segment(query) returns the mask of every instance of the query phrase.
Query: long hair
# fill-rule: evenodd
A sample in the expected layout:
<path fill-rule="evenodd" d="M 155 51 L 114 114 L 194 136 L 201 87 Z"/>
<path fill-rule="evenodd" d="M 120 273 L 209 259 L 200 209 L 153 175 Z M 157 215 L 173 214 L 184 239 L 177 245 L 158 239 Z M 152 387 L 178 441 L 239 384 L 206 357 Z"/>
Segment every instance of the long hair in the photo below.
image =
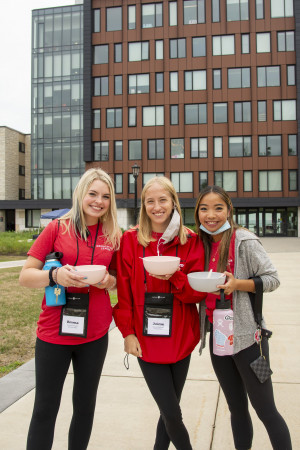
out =
<path fill-rule="evenodd" d="M 106 172 L 99 168 L 91 168 L 84 173 L 80 179 L 74 190 L 72 200 L 72 207 L 70 211 L 61 218 L 63 224 L 68 232 L 72 230 L 83 239 L 86 240 L 88 235 L 88 230 L 83 209 L 83 200 L 87 193 L 92 183 L 96 180 L 100 180 L 106 184 L 110 193 L 110 203 L 108 211 L 106 212 L 104 216 L 100 217 L 100 221 L 103 225 L 102 230 L 108 244 L 111 244 L 114 249 L 118 249 L 119 248 L 121 232 L 117 222 L 117 212 L 114 187 L 112 179 Z"/>
<path fill-rule="evenodd" d="M 180 226 L 178 234 L 181 245 L 185 244 L 187 240 L 187 233 L 185 228 L 183 225 L 181 210 L 179 200 L 177 194 L 173 185 L 171 181 L 166 177 L 153 177 L 146 183 L 142 191 L 141 196 L 141 206 L 139 216 L 138 235 L 138 239 L 139 243 L 145 247 L 153 240 L 152 235 L 152 228 L 151 221 L 146 212 L 145 201 L 145 197 L 148 189 L 156 183 L 160 185 L 163 189 L 167 191 L 171 197 L 172 201 L 180 216 Z"/>
<path fill-rule="evenodd" d="M 211 251 L 211 245 L 213 241 L 212 236 L 205 232 L 200 229 L 201 224 L 199 218 L 199 209 L 203 199 L 207 194 L 214 193 L 218 195 L 225 203 L 227 207 L 228 211 L 228 221 L 230 225 L 230 229 L 227 230 L 223 233 L 219 249 L 219 258 L 217 267 L 217 271 L 224 272 L 227 268 L 229 251 L 230 243 L 232 236 L 234 232 L 239 226 L 235 222 L 233 218 L 233 207 L 232 202 L 227 192 L 222 188 L 215 185 L 204 187 L 199 194 L 195 208 L 195 221 L 197 228 L 199 236 L 203 243 L 205 252 L 205 267 L 207 271 L 210 259 Z"/>

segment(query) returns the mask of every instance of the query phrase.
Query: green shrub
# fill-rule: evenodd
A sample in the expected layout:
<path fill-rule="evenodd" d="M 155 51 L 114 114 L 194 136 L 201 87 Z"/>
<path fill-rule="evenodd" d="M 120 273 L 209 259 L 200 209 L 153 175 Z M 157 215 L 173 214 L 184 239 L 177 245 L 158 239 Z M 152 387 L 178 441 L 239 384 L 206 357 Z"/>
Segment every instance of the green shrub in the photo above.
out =
<path fill-rule="evenodd" d="M 21 255 L 25 255 L 30 248 L 33 242 L 34 242 L 33 237 L 34 234 L 38 234 L 38 230 L 29 230 L 31 231 L 15 232 L 11 231 L 5 232 L 0 232 L 0 254 L 4 254 L 6 255 L 10 254 Z"/>

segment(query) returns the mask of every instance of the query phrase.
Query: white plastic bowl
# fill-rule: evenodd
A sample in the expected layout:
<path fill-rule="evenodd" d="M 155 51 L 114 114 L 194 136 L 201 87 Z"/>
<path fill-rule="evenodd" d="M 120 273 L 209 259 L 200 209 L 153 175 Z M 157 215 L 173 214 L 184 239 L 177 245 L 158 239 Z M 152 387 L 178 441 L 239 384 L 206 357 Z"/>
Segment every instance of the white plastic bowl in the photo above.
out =
<path fill-rule="evenodd" d="M 104 278 L 106 271 L 106 266 L 102 265 L 82 265 L 80 266 L 75 266 L 76 270 L 76 273 L 85 277 L 87 278 L 83 281 L 87 283 L 88 284 L 94 284 L 98 283 Z"/>
<path fill-rule="evenodd" d="M 173 274 L 178 269 L 180 262 L 180 258 L 171 256 L 150 256 L 148 257 L 142 258 L 144 266 L 147 272 L 154 275 L 160 275 Z"/>
<path fill-rule="evenodd" d="M 190 286 L 195 290 L 201 292 L 209 292 L 207 293 L 218 291 L 217 285 L 221 285 L 225 283 L 226 276 L 224 274 L 217 272 L 211 272 L 208 279 L 209 272 L 194 272 L 187 275 Z"/>

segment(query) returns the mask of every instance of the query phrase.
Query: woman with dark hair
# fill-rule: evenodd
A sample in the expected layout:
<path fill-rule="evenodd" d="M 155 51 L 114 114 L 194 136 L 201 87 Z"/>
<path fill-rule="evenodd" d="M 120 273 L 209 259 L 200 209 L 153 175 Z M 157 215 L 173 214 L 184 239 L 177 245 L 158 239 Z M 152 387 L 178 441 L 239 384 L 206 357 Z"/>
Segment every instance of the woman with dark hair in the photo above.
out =
<path fill-rule="evenodd" d="M 83 450 L 87 448 L 92 428 L 98 386 L 108 344 L 108 330 L 113 317 L 108 290 L 116 287 L 116 278 L 113 273 L 114 265 L 112 259 L 115 251 L 119 248 L 120 230 L 117 224 L 116 204 L 113 183 L 108 174 L 100 169 L 91 169 L 83 174 L 74 191 L 72 209 L 60 219 L 52 221 L 43 231 L 28 252 L 28 258 L 20 274 L 20 285 L 32 288 L 41 288 L 57 284 L 66 288 L 69 297 L 76 297 L 77 302 L 74 311 L 82 327 L 63 329 L 67 316 L 63 306 L 47 306 L 44 298 L 42 304 L 42 309 L 38 322 L 35 360 L 36 374 L 36 394 L 33 413 L 28 435 L 27 450 L 50 450 L 52 446 L 56 417 L 59 409 L 63 385 L 71 361 L 73 365 L 74 375 L 73 398 L 73 414 L 69 432 L 69 450 Z M 83 277 L 76 273 L 76 265 L 91 265 L 106 265 L 106 274 L 101 283 L 88 286 Z M 61 261 L 63 267 L 42 271 L 46 256 L 54 251 L 63 253 Z"/>
<path fill-rule="evenodd" d="M 260 344 L 264 356 L 269 360 L 268 337 L 260 336 L 257 324 L 255 320 L 249 294 L 255 292 L 255 283 L 252 277 L 261 277 L 264 292 L 271 292 L 279 286 L 279 281 L 277 273 L 257 236 L 245 229 L 238 226 L 233 219 L 233 206 L 230 198 L 226 191 L 217 186 L 208 186 L 200 192 L 195 209 L 195 220 L 205 251 L 205 269 L 225 273 L 227 281 L 224 285 L 219 285 L 218 289 L 223 289 L 227 298 L 231 300 L 231 305 L 234 312 L 233 341 L 233 356 L 218 356 L 213 353 L 213 339 L 212 332 L 213 312 L 216 306 L 217 295 L 207 294 L 206 300 L 200 304 L 201 329 L 201 342 L 200 353 L 205 344 L 206 329 L 210 329 L 210 352 L 212 364 L 228 404 L 231 415 L 231 423 L 235 447 L 239 450 L 251 450 L 253 434 L 252 423 L 248 408 L 248 396 L 258 416 L 265 426 L 274 450 L 290 450 L 292 446 L 288 428 L 284 420 L 275 407 L 271 377 L 261 383 L 249 365 L 260 356 Z"/>

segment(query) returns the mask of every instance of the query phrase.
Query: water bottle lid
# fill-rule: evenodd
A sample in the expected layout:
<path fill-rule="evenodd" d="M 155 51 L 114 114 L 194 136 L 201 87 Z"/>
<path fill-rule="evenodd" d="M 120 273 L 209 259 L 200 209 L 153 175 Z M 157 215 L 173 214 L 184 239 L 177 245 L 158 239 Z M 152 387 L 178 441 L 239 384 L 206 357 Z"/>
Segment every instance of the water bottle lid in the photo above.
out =
<path fill-rule="evenodd" d="M 59 260 L 63 257 L 63 253 L 61 252 L 53 252 L 46 255 L 45 259 L 46 261 L 55 260 Z"/>
<path fill-rule="evenodd" d="M 220 291 L 220 299 L 216 299 L 216 309 L 231 309 L 231 303 L 230 299 L 225 299 L 225 296 L 224 291 L 222 288 Z"/>

